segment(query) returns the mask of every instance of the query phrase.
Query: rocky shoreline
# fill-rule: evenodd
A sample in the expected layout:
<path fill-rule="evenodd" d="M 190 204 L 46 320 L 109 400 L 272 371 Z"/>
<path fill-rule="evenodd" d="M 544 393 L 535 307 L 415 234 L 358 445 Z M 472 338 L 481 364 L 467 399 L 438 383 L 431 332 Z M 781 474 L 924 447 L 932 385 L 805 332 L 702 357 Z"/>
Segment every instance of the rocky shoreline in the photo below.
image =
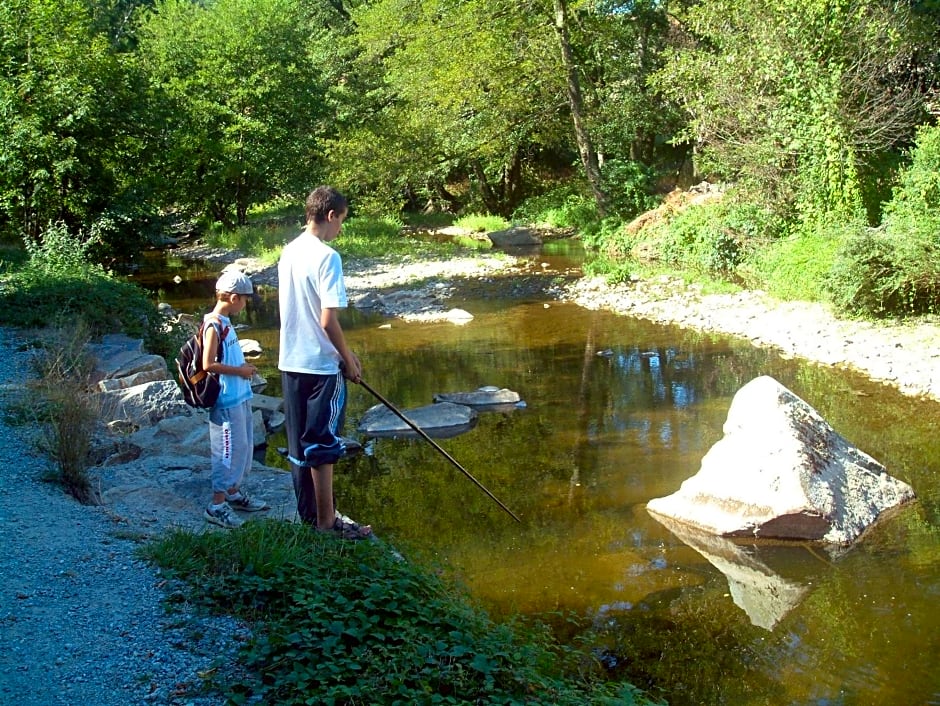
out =
<path fill-rule="evenodd" d="M 760 291 L 745 290 L 729 294 L 705 294 L 701 287 L 671 276 L 638 277 L 613 285 L 601 277 L 581 277 L 578 272 L 553 272 L 549 263 L 493 252 L 448 259 L 407 258 L 344 262 L 348 289 L 354 305 L 380 308 L 387 315 L 426 320 L 447 319 L 448 300 L 455 279 L 477 279 L 536 280 L 544 295 L 557 300 L 572 302 L 589 309 L 603 309 L 660 323 L 747 339 L 752 345 L 778 350 L 781 355 L 800 358 L 817 364 L 854 370 L 911 396 L 940 401 L 940 318 L 935 316 L 906 321 L 878 322 L 838 318 L 826 307 L 818 303 L 780 301 Z M 181 255 L 223 264 L 236 262 L 259 284 L 276 287 L 276 267 L 263 267 L 259 261 L 233 253 L 196 247 L 181 251 Z M 517 287 L 497 282 L 496 287 Z"/>

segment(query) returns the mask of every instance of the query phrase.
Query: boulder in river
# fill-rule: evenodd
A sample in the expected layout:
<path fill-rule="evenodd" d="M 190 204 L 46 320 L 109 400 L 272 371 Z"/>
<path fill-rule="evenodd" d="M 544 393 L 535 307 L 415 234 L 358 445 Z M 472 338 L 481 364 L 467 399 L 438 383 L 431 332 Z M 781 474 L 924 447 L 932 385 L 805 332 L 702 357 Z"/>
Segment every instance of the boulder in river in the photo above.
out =
<path fill-rule="evenodd" d="M 888 474 L 883 465 L 845 440 L 812 407 L 771 377 L 761 376 L 743 386 L 733 399 L 723 430 L 725 435 L 704 455 L 699 472 L 684 482 L 675 494 L 651 500 L 646 507 L 651 513 L 684 522 L 711 533 L 728 537 L 761 537 L 783 539 L 815 540 L 844 545 L 853 542 L 884 511 L 914 498 L 912 487 Z"/>

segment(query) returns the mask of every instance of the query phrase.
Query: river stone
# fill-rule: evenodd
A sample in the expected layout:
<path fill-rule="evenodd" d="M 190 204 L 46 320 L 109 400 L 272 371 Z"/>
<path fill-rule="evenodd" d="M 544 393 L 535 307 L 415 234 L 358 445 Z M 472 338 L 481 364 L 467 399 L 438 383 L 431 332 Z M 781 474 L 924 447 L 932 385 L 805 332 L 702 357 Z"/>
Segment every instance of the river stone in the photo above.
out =
<path fill-rule="evenodd" d="M 433 396 L 434 402 L 450 402 L 475 407 L 498 405 L 514 405 L 520 401 L 520 397 L 518 393 L 505 388 L 500 389 L 493 386 L 485 386 L 472 392 L 438 393 Z"/>
<path fill-rule="evenodd" d="M 467 406 L 445 402 L 441 402 L 413 409 L 401 410 L 405 416 L 430 436 L 450 436 L 469 430 L 476 422 L 477 412 Z M 363 414 L 357 430 L 369 436 L 415 436 L 413 429 L 381 403 L 370 408 Z"/>
<path fill-rule="evenodd" d="M 109 421 L 118 420 L 125 420 L 141 426 L 148 426 L 168 417 L 179 416 L 191 416 L 195 410 L 187 405 L 178 384 L 175 380 L 158 380 L 123 389 L 98 393 L 98 400 L 100 404 L 101 418 Z"/>
<path fill-rule="evenodd" d="M 504 230 L 491 232 L 487 234 L 493 245 L 497 247 L 520 246 L 534 246 L 542 244 L 542 239 L 537 233 L 528 228 L 520 226 L 515 226 Z"/>
<path fill-rule="evenodd" d="M 670 496 L 651 500 L 646 507 L 650 512 L 687 523 L 708 532 L 726 537 L 751 536 L 784 539 L 819 540 L 842 545 L 851 543 L 884 511 L 914 498 L 912 487 L 888 475 L 883 465 L 855 447 L 833 429 L 814 409 L 771 377 L 761 376 L 744 385 L 733 398 L 723 430 L 725 435 L 703 457 L 699 471 Z"/>

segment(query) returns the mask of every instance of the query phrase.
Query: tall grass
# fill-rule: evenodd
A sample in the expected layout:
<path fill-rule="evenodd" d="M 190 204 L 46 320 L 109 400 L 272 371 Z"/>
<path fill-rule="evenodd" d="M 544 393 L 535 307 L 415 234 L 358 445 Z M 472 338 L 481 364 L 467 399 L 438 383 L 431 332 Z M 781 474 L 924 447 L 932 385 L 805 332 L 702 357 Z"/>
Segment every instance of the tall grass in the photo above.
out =
<path fill-rule="evenodd" d="M 90 340 L 90 331 L 81 319 L 64 322 L 47 330 L 43 336 L 43 347 L 36 352 L 35 361 L 37 379 L 31 382 L 40 402 L 34 408 L 42 433 L 39 447 L 55 461 L 57 472 L 55 479 L 82 503 L 91 504 L 98 500 L 91 487 L 87 471 L 94 432 L 99 419 L 99 405 L 96 397 L 91 393 L 94 365 L 86 347 Z"/>
<path fill-rule="evenodd" d="M 456 253 L 458 249 L 453 243 L 431 241 L 417 238 L 405 233 L 403 221 L 393 216 L 378 217 L 358 216 L 345 221 L 340 236 L 330 244 L 346 258 L 362 259 L 412 255 L 417 256 L 444 256 Z M 272 218 L 265 212 L 256 215 L 251 224 L 232 230 L 211 230 L 207 236 L 207 243 L 213 247 L 238 251 L 245 255 L 260 258 L 263 264 L 269 265 L 277 262 L 283 246 L 299 234 L 304 226 L 298 218 Z"/>

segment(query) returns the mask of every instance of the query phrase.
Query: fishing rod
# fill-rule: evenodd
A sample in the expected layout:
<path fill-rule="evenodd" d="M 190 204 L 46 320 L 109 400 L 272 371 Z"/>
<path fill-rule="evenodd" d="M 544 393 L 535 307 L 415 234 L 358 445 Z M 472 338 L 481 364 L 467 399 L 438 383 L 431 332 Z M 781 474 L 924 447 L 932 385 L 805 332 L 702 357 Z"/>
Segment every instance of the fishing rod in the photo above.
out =
<path fill-rule="evenodd" d="M 439 445 L 423 430 L 394 405 L 364 381 L 360 377 L 359 383 L 380 402 L 404 422 L 420 436 L 429 443 L 459 470 L 474 483 L 494 501 L 517 522 L 522 522 L 512 511 L 450 455 L 446 450 Z"/>

